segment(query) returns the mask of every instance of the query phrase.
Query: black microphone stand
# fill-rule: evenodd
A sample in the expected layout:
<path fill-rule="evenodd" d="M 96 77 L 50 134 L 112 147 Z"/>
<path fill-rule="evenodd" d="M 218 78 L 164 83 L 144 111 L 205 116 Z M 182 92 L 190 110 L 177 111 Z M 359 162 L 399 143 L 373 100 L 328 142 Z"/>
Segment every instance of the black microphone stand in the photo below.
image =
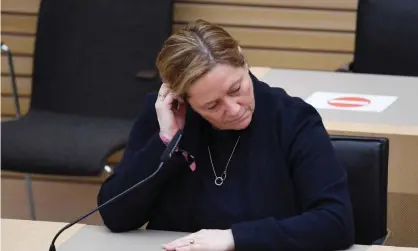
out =
<path fill-rule="evenodd" d="M 163 153 L 161 157 L 161 161 L 157 169 L 149 176 L 135 184 L 126 190 L 110 199 L 91 211 L 72 222 L 64 226 L 61 230 L 57 232 L 52 241 L 50 246 L 49 251 L 56 251 L 55 242 L 56 240 L 62 232 L 94 213 L 103 207 L 123 196 L 150 179 L 156 175 L 160 170 L 163 166 L 165 162 L 169 160 L 177 147 L 180 140 L 182 136 L 182 130 L 179 130 L 170 142 Z"/>

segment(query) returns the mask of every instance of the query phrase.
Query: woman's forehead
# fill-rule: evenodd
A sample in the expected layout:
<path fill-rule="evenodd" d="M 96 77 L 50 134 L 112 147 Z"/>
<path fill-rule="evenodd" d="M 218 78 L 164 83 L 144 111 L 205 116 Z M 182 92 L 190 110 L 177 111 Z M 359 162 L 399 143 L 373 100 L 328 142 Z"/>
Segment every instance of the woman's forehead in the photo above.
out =
<path fill-rule="evenodd" d="M 210 95 L 214 93 L 218 93 L 227 92 L 228 90 L 241 76 L 236 68 L 231 67 L 227 66 L 220 65 L 213 68 L 213 69 L 201 77 L 191 85 L 188 91 L 188 95 L 192 97 L 197 95 L 202 96 L 206 96 Z"/>

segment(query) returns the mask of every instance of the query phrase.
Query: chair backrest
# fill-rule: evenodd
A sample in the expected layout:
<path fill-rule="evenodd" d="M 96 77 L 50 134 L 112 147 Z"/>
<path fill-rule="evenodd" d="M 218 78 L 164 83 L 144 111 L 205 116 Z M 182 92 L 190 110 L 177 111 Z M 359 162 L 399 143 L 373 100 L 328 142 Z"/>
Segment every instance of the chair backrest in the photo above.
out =
<path fill-rule="evenodd" d="M 351 68 L 353 72 L 363 73 L 418 76 L 418 30 L 417 26 L 418 22 L 418 0 L 359 0 L 358 5 L 356 35 L 354 59 Z"/>
<path fill-rule="evenodd" d="M 347 171 L 348 179 L 348 184 L 352 202 L 355 225 L 355 243 L 358 244 L 370 245 L 377 240 L 385 237 L 387 233 L 387 192 L 389 140 L 385 138 L 377 138 L 361 137 L 332 135 L 331 140 L 338 158 Z"/>
<path fill-rule="evenodd" d="M 139 112 L 142 97 L 148 92 L 158 90 L 160 83 L 158 74 L 147 80 L 140 79 L 136 76 L 139 71 L 156 71 L 155 60 L 163 42 L 172 33 L 172 1 L 168 0 L 91 0 L 85 1 L 63 0 L 42 0 L 39 8 L 33 73 L 32 100 L 30 109 L 44 110 L 63 113 L 70 113 L 91 116 L 126 118 L 134 118 Z"/>

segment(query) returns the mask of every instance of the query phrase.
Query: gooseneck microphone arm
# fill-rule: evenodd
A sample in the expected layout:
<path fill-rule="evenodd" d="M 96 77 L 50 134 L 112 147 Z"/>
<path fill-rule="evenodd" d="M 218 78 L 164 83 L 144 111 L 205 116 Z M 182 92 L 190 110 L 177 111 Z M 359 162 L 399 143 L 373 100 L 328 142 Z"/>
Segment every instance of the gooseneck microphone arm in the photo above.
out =
<path fill-rule="evenodd" d="M 105 206 L 123 196 L 150 179 L 156 175 L 160 170 L 166 161 L 168 161 L 177 147 L 182 135 L 183 130 L 179 130 L 167 146 L 160 159 L 160 163 L 157 169 L 149 176 L 135 184 L 119 194 L 111 198 L 96 208 L 72 222 L 65 225 L 62 229 L 57 232 L 52 241 L 50 246 L 49 251 L 56 251 L 55 242 L 62 232 L 94 213 Z"/>

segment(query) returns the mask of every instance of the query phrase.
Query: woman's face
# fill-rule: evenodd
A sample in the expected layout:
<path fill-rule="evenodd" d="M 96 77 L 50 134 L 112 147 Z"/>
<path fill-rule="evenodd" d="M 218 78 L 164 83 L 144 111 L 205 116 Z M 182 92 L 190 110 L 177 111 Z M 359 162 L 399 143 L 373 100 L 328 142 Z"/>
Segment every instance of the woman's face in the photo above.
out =
<path fill-rule="evenodd" d="M 208 121 L 216 128 L 226 130 L 238 130 L 245 129 L 251 122 L 255 104 L 253 89 L 253 84 L 248 71 L 248 66 L 238 68 L 225 64 L 219 64 L 210 71 L 197 80 L 188 90 L 188 102 L 192 108 Z"/>

